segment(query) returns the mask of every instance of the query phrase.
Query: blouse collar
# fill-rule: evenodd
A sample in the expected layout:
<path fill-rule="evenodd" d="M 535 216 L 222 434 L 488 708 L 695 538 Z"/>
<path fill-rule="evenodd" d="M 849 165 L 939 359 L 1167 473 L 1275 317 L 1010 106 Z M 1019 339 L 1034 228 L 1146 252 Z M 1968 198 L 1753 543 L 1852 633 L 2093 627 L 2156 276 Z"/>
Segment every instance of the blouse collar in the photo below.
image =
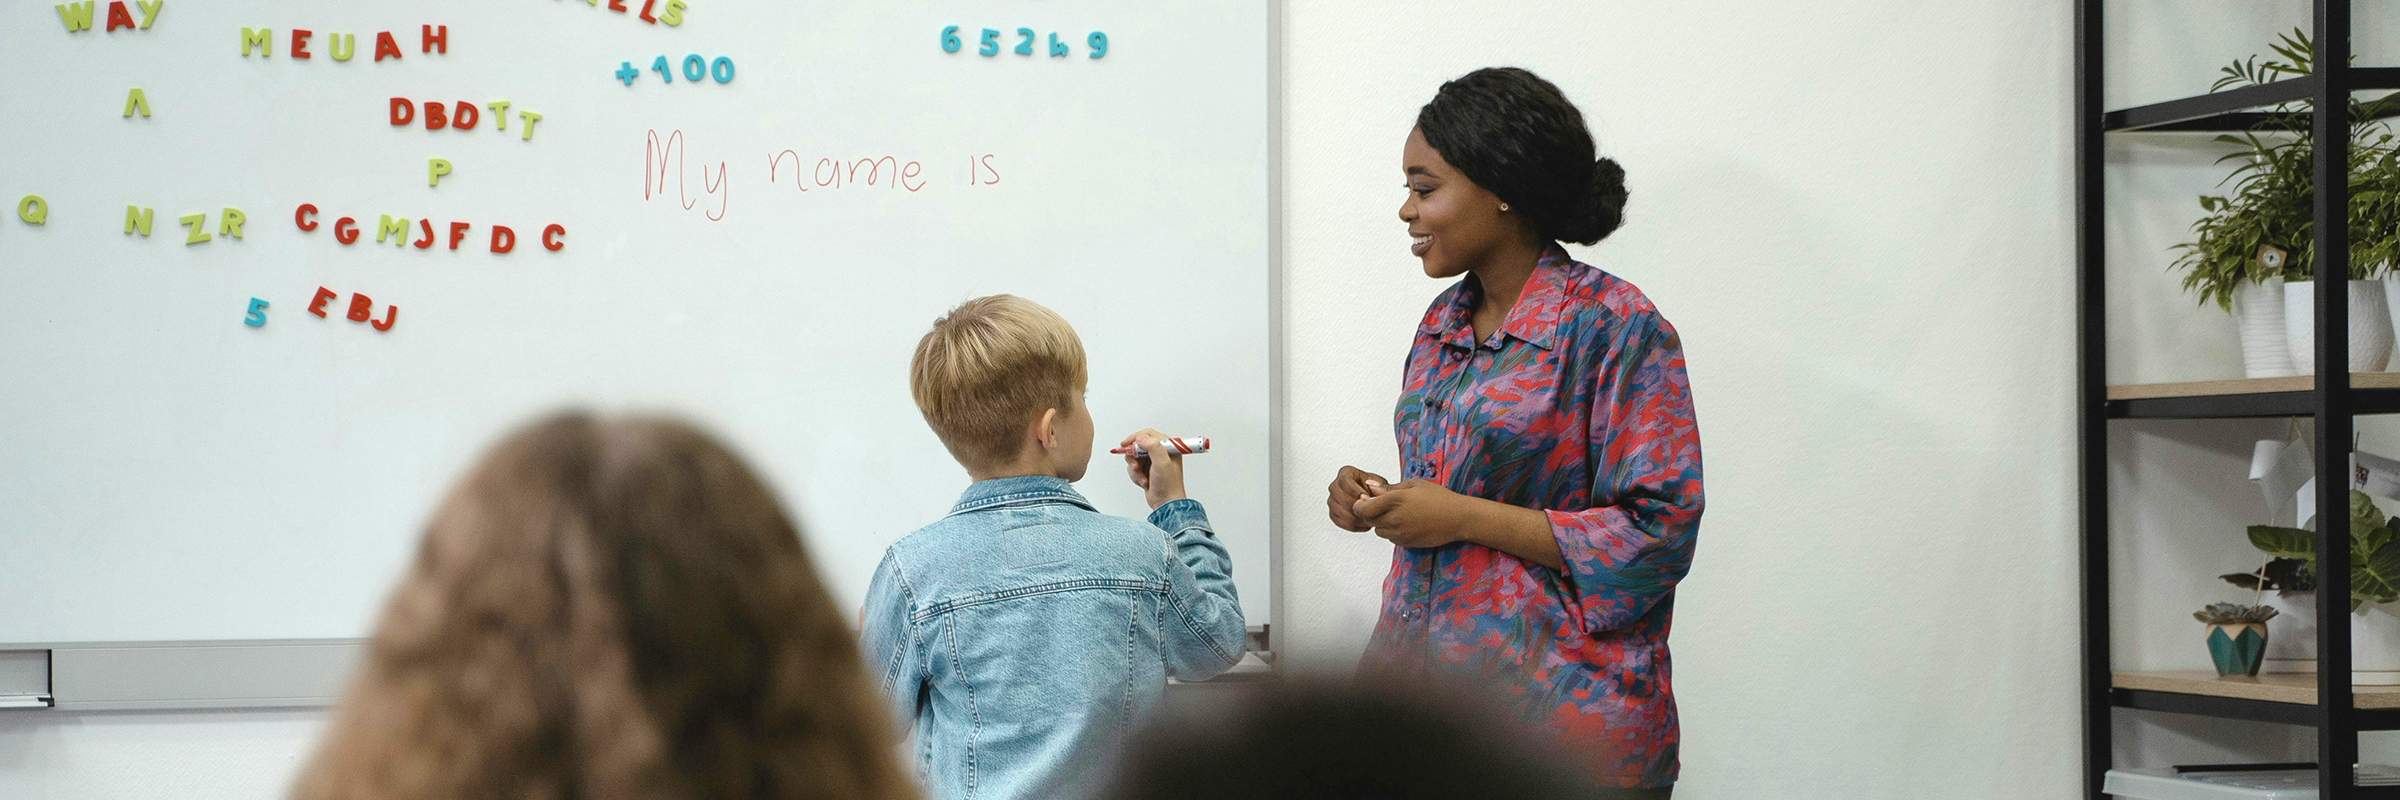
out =
<path fill-rule="evenodd" d="M 1551 349 L 1553 334 L 1564 314 L 1568 299 L 1567 285 L 1575 272 L 1584 266 L 1571 259 L 1561 246 L 1551 243 L 1541 254 L 1519 298 L 1495 335 L 1510 336 L 1544 350 Z M 1428 311 L 1418 327 L 1419 334 L 1435 337 L 1445 344 L 1468 348 L 1475 346 L 1472 321 L 1474 307 L 1482 292 L 1477 278 L 1470 274 L 1445 293 L 1446 300 Z"/>

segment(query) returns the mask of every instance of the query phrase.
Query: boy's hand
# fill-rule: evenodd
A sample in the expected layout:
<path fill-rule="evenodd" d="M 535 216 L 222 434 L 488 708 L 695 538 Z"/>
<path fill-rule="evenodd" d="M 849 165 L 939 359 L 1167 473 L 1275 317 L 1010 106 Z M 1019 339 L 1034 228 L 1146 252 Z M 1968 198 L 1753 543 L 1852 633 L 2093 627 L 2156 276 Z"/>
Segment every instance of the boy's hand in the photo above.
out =
<path fill-rule="evenodd" d="M 1352 512 L 1354 519 L 1373 528 L 1377 535 L 1400 546 L 1414 548 L 1436 547 L 1461 540 L 1469 510 L 1464 497 L 1435 482 L 1422 479 L 1412 479 L 1374 492 L 1353 505 Z"/>
<path fill-rule="evenodd" d="M 1129 476 L 1133 483 L 1145 491 L 1147 501 L 1153 509 L 1172 501 L 1186 498 L 1180 453 L 1173 448 L 1162 444 L 1161 440 L 1168 437 L 1153 429 L 1146 428 L 1124 438 L 1119 447 L 1137 446 L 1142 453 L 1148 454 L 1147 459 L 1131 453 L 1124 456 Z"/>
<path fill-rule="evenodd" d="M 1353 508 L 1360 499 L 1373 496 L 1383 491 L 1388 482 L 1381 476 L 1349 466 L 1343 466 L 1329 487 L 1328 505 L 1329 517 L 1334 524 L 1348 531 L 1365 532 L 1373 525 L 1358 518 Z"/>

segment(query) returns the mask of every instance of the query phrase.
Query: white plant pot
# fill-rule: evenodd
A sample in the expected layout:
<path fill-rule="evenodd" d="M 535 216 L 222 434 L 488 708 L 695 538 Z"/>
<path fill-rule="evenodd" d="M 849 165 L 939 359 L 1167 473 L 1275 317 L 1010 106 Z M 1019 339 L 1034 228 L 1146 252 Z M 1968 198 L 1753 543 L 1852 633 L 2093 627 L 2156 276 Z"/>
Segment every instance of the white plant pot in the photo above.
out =
<path fill-rule="evenodd" d="M 2288 344 L 2284 314 L 2285 288 L 2280 282 L 2251 283 L 2247 281 L 2234 290 L 2232 302 L 2241 344 L 2245 378 L 2285 377 L 2297 375 Z M 2400 292 L 2386 291 L 2387 301 L 2400 301 Z M 2270 660 L 2273 640 L 2270 636 Z"/>
<path fill-rule="evenodd" d="M 2382 372 L 2389 362 L 2394 340 L 2391 312 L 2386 301 L 2382 281 L 2348 281 L 2349 346 L 2348 372 Z M 2292 281 L 2285 284 L 2284 313 L 2290 359 L 2297 374 L 2310 375 L 2314 370 L 2313 335 L 2314 286 L 2311 281 Z"/>
<path fill-rule="evenodd" d="M 2268 621 L 2269 638 L 2260 673 L 2311 674 L 2317 672 L 2317 620 L 2316 595 L 2314 591 L 2295 593 L 2288 597 L 2272 592 L 2267 593 L 2261 601 L 2264 605 L 2277 609 L 2278 614 Z"/>
<path fill-rule="evenodd" d="M 2353 684 L 2376 686 L 2400 685 L 2400 616 L 2395 616 L 2394 604 L 2377 603 L 2364 606 L 2357 612 L 2351 613 Z"/>

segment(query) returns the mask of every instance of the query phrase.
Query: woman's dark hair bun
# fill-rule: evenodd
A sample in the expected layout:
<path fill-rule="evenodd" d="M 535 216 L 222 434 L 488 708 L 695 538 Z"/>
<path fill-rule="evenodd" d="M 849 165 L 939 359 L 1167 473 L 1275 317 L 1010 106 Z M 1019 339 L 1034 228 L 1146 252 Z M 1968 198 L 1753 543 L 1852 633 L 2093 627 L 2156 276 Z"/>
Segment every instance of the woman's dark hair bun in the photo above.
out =
<path fill-rule="evenodd" d="M 1623 167 L 1611 159 L 1599 157 L 1580 110 L 1553 84 L 1526 70 L 1510 67 L 1480 69 L 1443 84 L 1418 115 L 1417 125 L 1429 145 L 1468 177 L 1525 216 L 1546 239 L 1591 245 L 1605 238 L 1621 225 L 1628 195 Z"/>

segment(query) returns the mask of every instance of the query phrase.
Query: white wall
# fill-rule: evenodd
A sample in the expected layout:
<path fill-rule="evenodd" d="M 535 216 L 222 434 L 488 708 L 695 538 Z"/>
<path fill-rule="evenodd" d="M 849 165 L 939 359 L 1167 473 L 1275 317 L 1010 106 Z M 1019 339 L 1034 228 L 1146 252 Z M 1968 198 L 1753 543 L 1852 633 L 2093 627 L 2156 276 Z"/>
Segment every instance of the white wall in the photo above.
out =
<path fill-rule="evenodd" d="M 1403 252 L 1398 152 L 1415 110 L 1442 80 L 1481 66 L 1516 63 L 1551 77 L 1585 108 L 1606 152 L 1626 164 L 1633 194 L 1626 229 L 1579 256 L 1634 281 L 1683 332 L 1705 445 L 1710 498 L 1695 569 L 1680 594 L 1674 646 L 1685 731 L 1683 797 L 2019 798 L 2072 796 L 2079 778 L 2072 397 L 2071 32 L 2068 4 L 1526 2 L 1467 6 L 1433 0 L 1285 0 L 1281 17 L 1285 416 L 1283 590 L 1278 649 L 1305 671 L 1347 671 L 1371 627 L 1388 546 L 1326 525 L 1317 498 L 1339 464 L 1392 469 L 1391 404 L 1412 325 L 1439 286 Z M 2130 668 L 2203 668 L 2187 615 L 2249 557 L 2221 528 L 2262 512 L 2236 470 L 2249 439 L 2280 431 L 2276 423 L 2118 425 L 2117 660 Z M 0 716 L 0 797 L 268 798 L 318 722 L 313 713 Z M 2237 376 L 2231 322 L 2182 298 L 2164 266 L 2212 172 L 2213 149 L 2154 136 L 2111 146 L 2113 381 Z M 2244 0 L 2146 0 L 2111 4 L 2114 47 L 2111 107 L 2204 91 L 2217 66 L 2303 19 Z M 2275 726 L 2118 714 L 2122 764 L 2306 755 L 2309 738 Z M 2360 18 L 2362 51 L 2380 47 L 2373 15 Z"/>

